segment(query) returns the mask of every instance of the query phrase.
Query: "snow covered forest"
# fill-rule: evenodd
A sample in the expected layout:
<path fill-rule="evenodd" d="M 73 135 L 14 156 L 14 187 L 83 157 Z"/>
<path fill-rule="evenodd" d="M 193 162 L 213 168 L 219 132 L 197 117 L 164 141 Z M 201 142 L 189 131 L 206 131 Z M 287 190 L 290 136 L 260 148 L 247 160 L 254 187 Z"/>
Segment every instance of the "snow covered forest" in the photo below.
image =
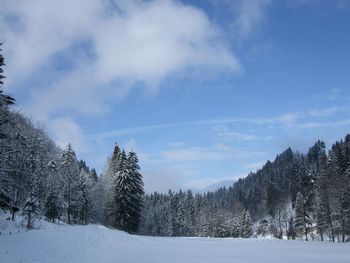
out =
<path fill-rule="evenodd" d="M 0 54 L 0 210 L 11 214 L 6 220 L 14 220 L 19 215 L 23 216 L 23 226 L 28 229 L 35 227 L 36 220 L 43 218 L 53 223 L 63 221 L 69 224 L 81 224 L 98 223 L 131 233 L 158 236 L 238 237 L 272 236 L 276 238 L 315 240 L 344 242 L 349 241 L 350 231 L 350 134 L 343 140 L 334 143 L 328 152 L 324 142 L 318 140 L 306 154 L 293 152 L 290 148 L 278 155 L 273 162 L 269 161 L 259 170 L 236 182 L 230 187 L 202 194 L 186 191 L 144 194 L 142 177 L 136 152 L 127 153 L 116 144 L 111 155 L 106 164 L 106 169 L 100 176 L 82 160 L 78 159 L 71 144 L 64 149 L 57 147 L 42 128 L 38 127 L 29 119 L 12 107 L 16 100 L 3 90 L 5 60 Z"/>

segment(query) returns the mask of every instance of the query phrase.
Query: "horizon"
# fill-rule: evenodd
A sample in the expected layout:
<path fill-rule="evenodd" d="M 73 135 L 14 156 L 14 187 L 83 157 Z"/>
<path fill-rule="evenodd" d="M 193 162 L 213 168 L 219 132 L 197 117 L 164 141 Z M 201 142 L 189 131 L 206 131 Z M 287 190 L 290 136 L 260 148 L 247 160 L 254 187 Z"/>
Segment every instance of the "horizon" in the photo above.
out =
<path fill-rule="evenodd" d="M 328 150 L 335 141 L 343 139 L 350 131 L 350 73 L 349 45 L 350 2 L 345 0 L 327 1 L 312 0 L 258 1 L 172 1 L 70 1 L 50 2 L 38 0 L 30 2 L 5 0 L 0 5 L 0 40 L 6 64 L 4 90 L 17 99 L 17 108 L 38 123 L 44 124 L 47 132 L 57 145 L 63 148 L 70 142 L 79 157 L 100 174 L 116 142 L 128 151 L 133 150 L 138 154 L 147 192 L 186 189 L 201 189 L 222 181 L 237 180 L 260 168 L 287 148 L 304 153 L 319 139 L 325 142 Z"/>

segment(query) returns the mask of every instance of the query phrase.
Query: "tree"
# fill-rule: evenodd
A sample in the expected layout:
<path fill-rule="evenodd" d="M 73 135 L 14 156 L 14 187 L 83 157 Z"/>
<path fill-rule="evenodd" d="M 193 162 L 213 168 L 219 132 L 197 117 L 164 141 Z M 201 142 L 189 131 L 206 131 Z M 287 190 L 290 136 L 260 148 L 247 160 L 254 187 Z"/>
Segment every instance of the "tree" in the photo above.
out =
<path fill-rule="evenodd" d="M 252 221 L 249 212 L 250 211 L 244 210 L 241 216 L 241 237 L 246 238 L 248 238 L 252 236 L 253 234 L 253 226 Z"/>
<path fill-rule="evenodd" d="M 129 231 L 133 232 L 137 231 L 140 220 L 141 213 L 143 202 L 143 196 L 144 192 L 143 187 L 144 186 L 141 173 L 139 172 L 140 168 L 138 164 L 138 160 L 137 156 L 135 152 L 129 152 L 127 160 L 127 165 L 129 176 L 131 179 L 132 187 L 129 191 L 131 192 L 130 206 L 130 210 L 131 220 L 129 223 Z"/>
<path fill-rule="evenodd" d="M 291 216 L 288 224 L 287 238 L 290 239 L 290 238 L 294 240 L 296 236 L 295 225 L 293 216 L 292 218 Z"/>
<path fill-rule="evenodd" d="M 35 219 L 35 217 L 39 215 L 40 211 L 40 206 L 38 198 L 36 192 L 37 192 L 34 186 L 27 199 L 25 202 L 23 209 L 23 214 L 25 218 L 26 222 L 26 227 L 28 230 L 33 228 Z"/>
<path fill-rule="evenodd" d="M 67 220 L 68 224 L 72 224 L 76 219 L 78 215 L 78 207 L 79 199 L 81 195 L 81 192 L 79 188 L 79 174 L 77 160 L 75 152 L 69 143 L 67 147 L 62 153 L 61 162 L 61 173 L 63 181 L 62 180 L 63 194 L 67 216 Z"/>
<path fill-rule="evenodd" d="M 299 192 L 297 196 L 296 202 L 295 215 L 295 226 L 297 234 L 301 234 L 305 235 L 306 242 L 307 240 L 308 242 L 308 234 L 312 225 L 311 224 L 311 219 L 309 214 L 307 210 L 306 201 L 307 201 L 303 195 L 303 194 Z"/>
<path fill-rule="evenodd" d="M 268 234 L 269 230 L 268 220 L 264 219 L 259 222 L 259 225 L 257 229 L 257 235 L 262 235 L 260 236 L 264 237 Z"/>
<path fill-rule="evenodd" d="M 334 236 L 332 222 L 331 216 L 331 212 L 329 200 L 327 187 L 326 186 L 326 182 L 324 177 L 322 177 L 319 182 L 318 193 L 318 202 L 317 221 L 317 225 L 321 239 L 322 242 L 324 239 L 324 235 L 327 231 L 331 231 L 331 235 L 333 242 L 334 240 Z"/>
<path fill-rule="evenodd" d="M 103 221 L 105 225 L 115 226 L 115 222 L 116 207 L 115 203 L 116 185 L 116 181 L 120 168 L 121 154 L 121 150 L 117 143 L 116 145 L 115 143 L 113 152 L 111 157 L 108 161 L 107 169 L 103 176 L 101 181 L 103 189 L 103 214 L 104 218 Z"/>

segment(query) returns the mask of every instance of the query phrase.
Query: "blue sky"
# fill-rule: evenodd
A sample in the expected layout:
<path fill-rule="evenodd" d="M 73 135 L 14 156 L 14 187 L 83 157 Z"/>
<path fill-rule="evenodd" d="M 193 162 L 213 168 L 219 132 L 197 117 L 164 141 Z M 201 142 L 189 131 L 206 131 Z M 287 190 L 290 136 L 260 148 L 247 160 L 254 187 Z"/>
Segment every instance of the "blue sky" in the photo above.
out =
<path fill-rule="evenodd" d="M 79 156 L 101 172 L 115 142 L 129 150 L 134 150 L 138 153 L 147 191 L 186 188 L 199 189 L 217 181 L 237 179 L 260 167 L 263 163 L 288 147 L 303 152 L 318 138 L 323 139 L 328 145 L 346 135 L 350 127 L 350 1 L 293 0 L 277 1 L 261 0 L 147 1 L 77 0 L 47 1 L 2 0 L 0 4 L 0 42 L 4 42 L 3 49 L 7 65 L 5 89 L 17 99 L 17 107 L 41 125 L 61 147 L 71 141 Z"/>

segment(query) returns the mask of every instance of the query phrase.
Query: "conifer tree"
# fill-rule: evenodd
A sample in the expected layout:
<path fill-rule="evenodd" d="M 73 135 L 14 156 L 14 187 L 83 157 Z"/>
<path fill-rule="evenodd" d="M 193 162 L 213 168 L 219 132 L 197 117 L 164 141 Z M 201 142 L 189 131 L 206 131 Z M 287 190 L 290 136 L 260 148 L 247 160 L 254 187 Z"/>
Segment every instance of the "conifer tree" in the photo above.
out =
<path fill-rule="evenodd" d="M 127 162 L 127 157 L 124 149 L 121 154 L 119 172 L 118 170 L 115 183 L 114 196 L 114 207 L 113 212 L 114 226 L 119 229 L 125 231 L 131 231 L 129 224 L 131 220 L 131 216 L 129 208 L 130 208 L 132 197 L 132 195 L 130 191 L 133 187 L 133 183 L 129 174 Z"/>
<path fill-rule="evenodd" d="M 65 206 L 67 213 L 67 220 L 68 224 L 74 223 L 78 215 L 78 206 L 79 200 L 81 196 L 81 192 L 79 188 L 79 173 L 77 160 L 75 152 L 69 143 L 67 147 L 62 153 L 61 161 L 61 170 L 63 182 L 63 189 L 64 194 L 63 194 L 65 202 Z"/>
<path fill-rule="evenodd" d="M 131 182 L 130 196 L 131 196 L 129 208 L 130 210 L 131 220 L 129 223 L 129 231 L 133 232 L 137 231 L 140 220 L 142 207 L 143 203 L 143 196 L 144 192 L 143 187 L 143 182 L 141 173 L 139 172 L 140 168 L 138 164 L 138 160 L 137 156 L 135 152 L 131 152 L 128 154 L 127 163 L 128 171 Z"/>
<path fill-rule="evenodd" d="M 252 236 L 253 234 L 253 227 L 252 220 L 250 216 L 249 211 L 245 210 L 244 210 L 242 214 L 241 229 L 241 237 L 246 238 L 248 238 Z"/>
<path fill-rule="evenodd" d="M 308 234 L 310 230 L 311 226 L 311 219 L 309 214 L 307 210 L 306 201 L 302 193 L 299 192 L 297 196 L 296 202 L 295 213 L 295 226 L 297 234 L 305 235 L 306 242 L 307 240 L 308 242 Z"/>

